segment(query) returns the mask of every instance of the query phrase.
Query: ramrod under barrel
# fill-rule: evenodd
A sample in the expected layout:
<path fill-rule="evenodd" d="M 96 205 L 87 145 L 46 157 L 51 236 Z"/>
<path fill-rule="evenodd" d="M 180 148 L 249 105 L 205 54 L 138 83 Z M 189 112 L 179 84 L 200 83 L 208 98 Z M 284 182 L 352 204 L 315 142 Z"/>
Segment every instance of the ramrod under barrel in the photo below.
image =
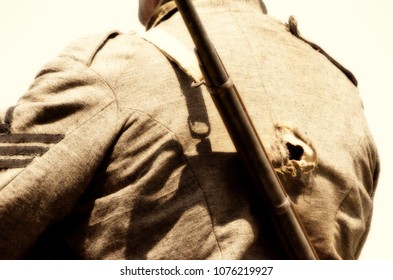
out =
<path fill-rule="evenodd" d="M 287 194 L 275 172 L 259 137 L 255 129 L 237 90 L 229 76 L 221 60 L 208 36 L 191 0 L 174 0 L 192 37 L 205 81 L 207 87 L 238 153 L 241 158 L 256 191 L 259 195 L 262 203 L 267 204 L 271 210 L 274 227 L 281 243 L 285 249 L 289 259 L 319 259 L 308 237 L 291 200 Z"/>

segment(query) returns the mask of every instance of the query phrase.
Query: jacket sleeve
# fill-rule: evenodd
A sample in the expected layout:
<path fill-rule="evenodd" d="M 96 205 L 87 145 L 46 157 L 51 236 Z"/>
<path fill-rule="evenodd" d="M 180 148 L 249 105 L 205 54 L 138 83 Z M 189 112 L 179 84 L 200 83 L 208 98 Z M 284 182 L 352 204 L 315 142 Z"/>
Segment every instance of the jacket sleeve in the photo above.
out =
<path fill-rule="evenodd" d="M 336 246 L 338 252 L 343 259 L 358 259 L 360 255 L 370 229 L 373 209 L 373 201 L 375 192 L 378 182 L 380 170 L 380 161 L 376 146 L 371 136 L 368 131 L 367 134 L 363 139 L 356 149 L 356 153 L 353 159 L 354 163 L 354 170 L 357 180 L 353 180 L 352 187 L 345 196 L 340 205 L 336 215 L 337 231 Z"/>
<path fill-rule="evenodd" d="M 89 42 L 85 40 L 75 44 L 43 68 L 28 91 L 20 100 L 17 105 L 0 114 L 0 258 L 5 259 L 22 258 L 41 233 L 52 223 L 66 215 L 72 208 L 81 195 L 91 179 L 92 175 L 114 139 L 117 127 L 117 106 L 110 87 L 90 68 L 88 63 L 92 53 L 105 41 L 102 36 Z"/>

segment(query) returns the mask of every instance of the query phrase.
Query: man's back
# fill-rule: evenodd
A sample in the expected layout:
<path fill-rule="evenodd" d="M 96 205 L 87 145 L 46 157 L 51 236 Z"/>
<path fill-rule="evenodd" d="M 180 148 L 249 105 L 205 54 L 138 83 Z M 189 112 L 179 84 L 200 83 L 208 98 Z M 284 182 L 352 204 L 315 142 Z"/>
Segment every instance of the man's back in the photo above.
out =
<path fill-rule="evenodd" d="M 45 67 L 17 107 L 1 115 L 1 121 L 11 126 L 2 142 L 10 141 L 18 135 L 30 135 L 24 143 L 39 135 L 58 135 L 47 151 L 25 166 L 6 166 L 0 175 L 2 185 L 0 223 L 5 230 L 0 234 L 3 257 L 24 257 L 35 243 L 30 256 L 61 258 L 201 259 L 208 258 L 282 258 L 263 208 L 248 190 L 248 181 L 216 109 L 204 87 L 191 87 L 191 79 L 156 48 L 134 34 L 129 35 L 113 33 L 78 41 Z M 367 232 L 377 171 L 377 156 L 364 118 L 360 99 L 352 82 L 324 56 L 291 34 L 284 25 L 260 13 L 255 2 L 237 1 L 212 7 L 207 1 L 196 1 L 197 7 L 217 49 L 240 92 L 251 117 L 287 191 L 295 203 L 307 230 L 321 258 L 354 258 L 358 256 Z M 179 14 L 175 14 L 158 26 L 192 49 L 192 45 Z M 24 227 L 30 229 L 15 239 L 12 233 L 23 231 Z M 48 145 L 40 138 L 40 145 Z"/>

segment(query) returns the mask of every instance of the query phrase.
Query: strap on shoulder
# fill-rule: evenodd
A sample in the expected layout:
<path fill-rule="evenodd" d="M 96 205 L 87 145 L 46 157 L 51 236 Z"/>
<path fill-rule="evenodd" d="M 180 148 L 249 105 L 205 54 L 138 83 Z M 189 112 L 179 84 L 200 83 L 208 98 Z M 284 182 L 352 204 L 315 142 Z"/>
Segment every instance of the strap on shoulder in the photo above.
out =
<path fill-rule="evenodd" d="M 198 85 L 203 83 L 203 76 L 199 67 L 199 64 L 195 54 L 184 46 L 181 42 L 171 35 L 163 30 L 156 27 L 149 30 L 149 31 L 138 33 L 139 36 L 159 49 L 167 58 L 175 63 Z"/>

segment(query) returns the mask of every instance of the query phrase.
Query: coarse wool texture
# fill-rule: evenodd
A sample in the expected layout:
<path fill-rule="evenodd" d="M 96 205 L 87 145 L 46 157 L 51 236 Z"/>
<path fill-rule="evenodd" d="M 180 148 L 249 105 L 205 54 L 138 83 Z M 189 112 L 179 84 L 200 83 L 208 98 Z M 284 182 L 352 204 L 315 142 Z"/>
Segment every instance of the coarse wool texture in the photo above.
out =
<path fill-rule="evenodd" d="M 39 156 L 34 156 L 32 162 L 22 167 L 2 168 L 0 174 L 0 257 L 4 259 L 36 258 L 101 259 L 285 259 L 264 208 L 248 187 L 250 183 L 218 113 L 204 87 L 191 87 L 192 80 L 156 48 L 132 32 L 127 35 L 112 31 L 76 40 L 41 70 L 29 89 L 12 110 L 0 113 L 1 132 L 0 147 L 30 146 L 34 135 L 63 135 L 62 140 L 49 145 L 48 151 Z M 208 0 L 194 1 L 210 36 L 239 91 L 257 130 L 276 169 L 299 214 L 320 259 L 353 259 L 358 257 L 369 230 L 372 211 L 372 200 L 377 182 L 379 166 L 378 155 L 367 125 L 358 91 L 348 78 L 324 56 L 290 33 L 285 24 L 261 13 L 258 1 L 226 1 L 219 5 L 210 5 Z M 311 170 L 295 172 L 286 172 L 289 163 L 293 165 L 282 131 L 292 133 L 314 150 L 317 160 Z M 165 30 L 192 50 L 192 42 L 180 16 L 177 12 L 156 27 Z M 22 157 L 5 151 L 0 158 L 5 163 Z M 28 139 L 16 144 L 9 143 L 17 135 L 25 135 Z"/>

